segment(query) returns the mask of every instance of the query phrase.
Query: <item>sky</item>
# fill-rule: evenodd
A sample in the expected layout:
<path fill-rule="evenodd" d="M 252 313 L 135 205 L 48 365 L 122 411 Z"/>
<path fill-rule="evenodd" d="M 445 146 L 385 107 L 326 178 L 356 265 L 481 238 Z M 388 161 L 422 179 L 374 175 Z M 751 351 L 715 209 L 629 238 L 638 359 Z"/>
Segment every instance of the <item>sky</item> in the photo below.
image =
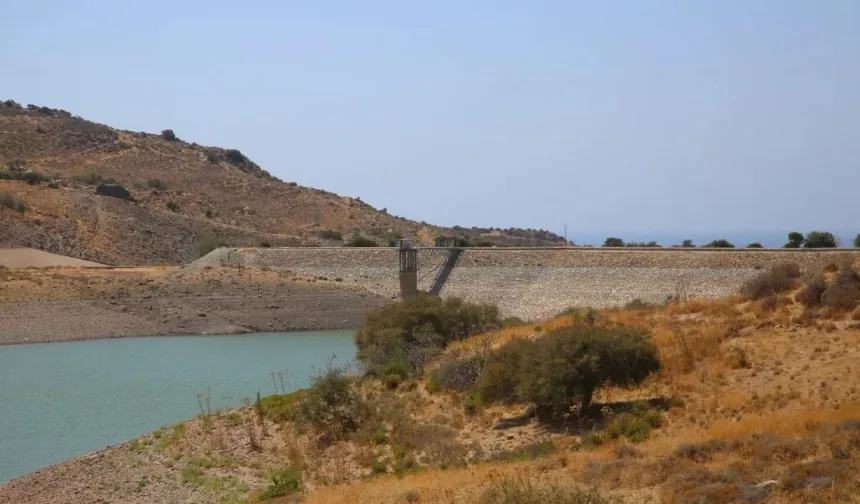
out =
<path fill-rule="evenodd" d="M 860 3 L 855 0 L 648 0 L 583 1 L 439 0 L 434 2 L 318 0 L 200 1 L 0 0 L 4 20 L 0 36 L 0 98 L 62 109 L 121 129 L 156 132 L 169 128 L 186 141 L 238 149 L 280 179 L 356 197 L 394 214 L 442 225 L 544 228 L 562 234 L 566 224 L 570 240 L 617 235 L 630 239 L 680 239 L 690 236 L 767 236 L 780 242 L 788 231 L 822 229 L 853 235 L 859 231 L 860 129 Z"/>

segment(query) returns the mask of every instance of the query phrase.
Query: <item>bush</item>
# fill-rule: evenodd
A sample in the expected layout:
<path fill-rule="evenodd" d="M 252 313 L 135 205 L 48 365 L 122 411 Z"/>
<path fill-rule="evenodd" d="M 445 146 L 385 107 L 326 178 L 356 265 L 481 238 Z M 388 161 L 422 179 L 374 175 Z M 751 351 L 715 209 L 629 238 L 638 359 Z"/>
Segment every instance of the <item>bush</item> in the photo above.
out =
<path fill-rule="evenodd" d="M 260 403 L 260 407 L 265 417 L 275 422 L 294 421 L 298 419 L 301 404 L 307 396 L 307 390 L 301 390 L 288 394 L 277 394 L 261 398 Z"/>
<path fill-rule="evenodd" d="M 796 299 L 803 304 L 809 306 L 817 306 L 821 304 L 822 296 L 828 286 L 822 274 L 816 274 L 807 281 L 805 287 L 796 294 Z"/>
<path fill-rule="evenodd" d="M 266 500 L 284 496 L 302 491 L 303 485 L 301 471 L 298 467 L 293 466 L 275 473 L 271 476 L 271 483 L 265 491 L 260 496 L 260 500 Z"/>
<path fill-rule="evenodd" d="M 802 275 L 799 266 L 794 263 L 781 263 L 773 266 L 769 269 L 760 273 L 756 276 L 743 284 L 741 289 L 742 293 L 751 299 L 760 299 L 771 295 L 785 292 L 793 288 L 797 279 Z"/>
<path fill-rule="evenodd" d="M 603 247 L 624 247 L 625 243 L 622 238 L 614 237 L 609 237 L 604 241 Z"/>
<path fill-rule="evenodd" d="M 803 244 L 803 248 L 833 248 L 837 247 L 836 239 L 832 233 L 823 231 L 810 231 L 806 236 Z"/>
<path fill-rule="evenodd" d="M 233 165 L 240 165 L 246 163 L 248 160 L 246 156 L 242 154 L 240 150 L 234 149 L 229 149 L 225 152 L 226 160 Z"/>
<path fill-rule="evenodd" d="M 29 210 L 29 206 L 24 202 L 22 201 L 18 201 L 15 205 L 15 211 L 16 211 L 23 215 L 23 214 Z"/>
<path fill-rule="evenodd" d="M 523 363 L 527 355 L 535 350 L 536 346 L 533 340 L 525 338 L 516 338 L 509 341 L 491 353 L 488 357 L 483 371 L 477 383 L 477 389 L 485 401 L 492 402 L 512 402 L 516 400 L 516 389 Z"/>
<path fill-rule="evenodd" d="M 821 304 L 825 306 L 841 310 L 853 310 L 860 299 L 860 278 L 855 270 L 850 268 L 839 271 L 821 295 Z"/>
<path fill-rule="evenodd" d="M 735 248 L 735 245 L 725 239 L 717 239 L 708 243 L 703 247 L 710 248 Z"/>
<path fill-rule="evenodd" d="M 342 232 L 335 230 L 321 230 L 318 232 L 318 236 L 323 239 L 338 241 L 342 241 Z"/>
<path fill-rule="evenodd" d="M 49 182 L 50 178 L 40 173 L 32 171 L 27 171 L 20 176 L 20 180 L 26 181 L 29 185 L 37 185 L 44 182 Z"/>
<path fill-rule="evenodd" d="M 94 172 L 90 172 L 90 173 L 73 177 L 77 181 L 81 183 L 89 185 L 112 184 L 117 184 L 118 182 L 116 179 L 108 177 L 106 178 L 99 174 Z"/>
<path fill-rule="evenodd" d="M 574 326 L 556 330 L 536 340 L 513 340 L 492 354 L 479 383 L 480 395 L 486 400 L 517 400 L 534 404 L 540 414 L 554 414 L 568 412 L 574 401 L 578 399 L 581 413 L 586 411 L 591 404 L 594 391 L 603 384 L 626 386 L 641 382 L 650 374 L 660 368 L 656 350 L 647 333 L 639 329 L 620 327 L 609 328 L 601 327 Z"/>
<path fill-rule="evenodd" d="M 171 200 L 166 203 L 166 208 L 172 212 L 177 212 L 179 209 L 179 204 L 174 201 Z"/>
<path fill-rule="evenodd" d="M 356 235 L 348 245 L 354 247 L 376 247 L 378 246 L 377 242 L 359 235 Z"/>
<path fill-rule="evenodd" d="M 434 382 L 440 390 L 465 391 L 471 389 L 477 382 L 482 370 L 482 360 L 476 355 L 457 358 L 443 364 L 431 374 Z"/>
<path fill-rule="evenodd" d="M 311 387 L 306 391 L 306 395 L 300 406 L 300 412 L 302 420 L 307 422 L 324 433 L 327 439 L 332 440 L 341 439 L 345 434 L 356 431 L 367 412 L 365 403 L 352 386 L 352 382 L 343 369 L 334 367 L 329 369 L 326 373 L 313 379 Z"/>
<path fill-rule="evenodd" d="M 601 495 L 595 488 L 583 489 L 553 484 L 541 484 L 537 485 L 521 478 L 514 479 L 510 478 L 494 480 L 491 487 L 484 492 L 479 503 L 484 504 L 621 504 L 618 500 Z"/>
<path fill-rule="evenodd" d="M 166 190 L 168 187 L 167 183 L 159 179 L 156 178 L 147 180 L 147 186 L 152 189 L 159 190 Z"/>
<path fill-rule="evenodd" d="M 860 233 L 858 233 L 855 237 L 853 241 L 853 246 L 856 248 L 860 248 Z"/>
<path fill-rule="evenodd" d="M 761 243 L 757 242 L 753 242 L 747 245 L 746 244 L 746 248 L 763 248 L 763 246 Z"/>
<path fill-rule="evenodd" d="M 161 132 L 161 137 L 168 141 L 177 141 L 178 139 L 174 132 L 170 129 L 166 129 Z"/>
<path fill-rule="evenodd" d="M 450 341 L 474 333 L 498 327 L 499 323 L 498 308 L 492 305 L 468 303 L 457 297 L 441 298 L 437 296 L 420 295 L 413 298 L 391 303 L 368 313 L 364 325 L 357 334 L 358 357 L 365 365 L 369 374 L 380 374 L 387 363 L 393 360 L 402 360 L 408 364 L 411 372 L 418 371 Z"/>
<path fill-rule="evenodd" d="M 804 237 L 800 232 L 793 231 L 788 234 L 788 240 L 784 247 L 785 248 L 802 248 L 804 241 Z"/>
<path fill-rule="evenodd" d="M 0 211 L 5 208 L 14 209 L 16 201 L 12 195 L 3 191 L 0 195 Z"/>

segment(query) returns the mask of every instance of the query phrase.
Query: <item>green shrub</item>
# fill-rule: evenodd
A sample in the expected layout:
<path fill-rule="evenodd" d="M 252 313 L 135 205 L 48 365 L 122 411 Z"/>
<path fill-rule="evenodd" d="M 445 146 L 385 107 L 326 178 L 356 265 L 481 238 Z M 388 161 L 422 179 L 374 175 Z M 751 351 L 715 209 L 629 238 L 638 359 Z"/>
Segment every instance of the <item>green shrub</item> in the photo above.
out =
<path fill-rule="evenodd" d="M 234 165 L 240 165 L 248 162 L 248 158 L 237 149 L 228 149 L 225 153 L 226 160 L 230 163 Z"/>
<path fill-rule="evenodd" d="M 324 374 L 313 379 L 312 385 L 306 392 L 306 396 L 300 404 L 300 412 L 302 419 L 323 432 L 329 440 L 341 439 L 345 434 L 356 431 L 367 413 L 366 405 L 360 395 L 353 387 L 351 381 L 342 368 L 332 367 Z"/>
<path fill-rule="evenodd" d="M 516 389 L 522 367 L 527 355 L 535 351 L 536 345 L 534 341 L 526 338 L 516 338 L 509 341 L 491 353 L 488 358 L 477 384 L 477 389 L 483 399 L 489 402 L 512 402 L 517 400 Z"/>
<path fill-rule="evenodd" d="M 773 266 L 767 270 L 759 273 L 754 277 L 747 281 L 742 285 L 741 292 L 751 299 L 759 299 L 791 290 L 794 286 L 801 273 L 799 266 L 794 263 L 781 263 Z"/>
<path fill-rule="evenodd" d="M 853 241 L 853 246 L 856 248 L 860 248 L 860 233 L 858 233 L 855 237 Z"/>
<path fill-rule="evenodd" d="M 356 234 L 348 244 L 348 246 L 355 247 L 378 247 L 378 243 L 375 241 Z"/>
<path fill-rule="evenodd" d="M 804 242 L 804 237 L 800 232 L 793 231 L 788 234 L 788 240 L 784 247 L 785 248 L 801 248 Z"/>
<path fill-rule="evenodd" d="M 177 212 L 179 209 L 179 204 L 174 201 L 171 200 L 166 203 L 166 208 L 172 212 Z"/>
<path fill-rule="evenodd" d="M 277 394 L 260 398 L 260 406 L 264 416 L 269 419 L 276 422 L 294 421 L 298 418 L 302 401 L 307 397 L 307 390 L 300 390 L 289 394 Z"/>
<path fill-rule="evenodd" d="M 734 244 L 725 239 L 716 239 L 708 243 L 703 247 L 710 248 L 735 248 Z"/>
<path fill-rule="evenodd" d="M 592 488 L 584 489 L 553 484 L 534 484 L 524 478 L 509 478 L 496 479 L 483 494 L 479 502 L 483 504 L 620 504 L 621 501 L 601 495 L 597 490 Z"/>
<path fill-rule="evenodd" d="M 22 214 L 22 215 L 29 210 L 29 206 L 24 202 L 22 201 L 18 201 L 15 205 L 15 211 L 16 211 Z"/>
<path fill-rule="evenodd" d="M 534 404 L 542 415 L 568 412 L 574 401 L 579 400 L 580 411 L 588 410 L 596 387 L 606 384 L 625 386 L 639 383 L 660 367 L 655 348 L 646 331 L 625 327 L 606 328 L 602 327 L 575 326 L 556 330 L 535 340 L 513 340 L 492 353 L 477 387 L 485 401 L 508 401 L 517 400 Z"/>
<path fill-rule="evenodd" d="M 388 362 L 398 359 L 407 363 L 411 372 L 420 371 L 427 362 L 441 351 L 449 341 L 498 326 L 499 321 L 498 308 L 492 305 L 468 303 L 459 298 L 451 297 L 443 299 L 437 296 L 420 295 L 415 297 L 388 304 L 367 314 L 364 325 L 357 334 L 358 357 L 369 374 L 380 375 Z"/>
<path fill-rule="evenodd" d="M 803 248 L 833 248 L 837 247 L 837 243 L 835 237 L 832 233 L 824 231 L 809 231 L 806 236 L 803 243 Z"/>
<path fill-rule="evenodd" d="M 318 232 L 318 236 L 323 239 L 338 241 L 342 241 L 342 232 L 335 230 L 321 230 Z"/>
<path fill-rule="evenodd" d="M 11 209 L 15 208 L 16 201 L 14 197 L 10 194 L 3 191 L 0 195 L 0 211 L 5 208 Z"/>
<path fill-rule="evenodd" d="M 465 410 L 468 414 L 473 415 L 480 411 L 483 405 L 483 400 L 480 393 L 476 391 L 471 391 L 466 398 L 464 405 Z"/>
<path fill-rule="evenodd" d="M 388 472 L 388 467 L 386 463 L 378 459 L 374 459 L 371 463 L 371 468 L 375 474 L 384 474 Z"/>
<path fill-rule="evenodd" d="M 763 246 L 761 243 L 757 242 L 753 242 L 746 245 L 746 248 L 763 248 Z"/>
<path fill-rule="evenodd" d="M 266 500 L 284 496 L 303 491 L 303 485 L 301 471 L 298 467 L 293 466 L 274 473 L 271 477 L 271 483 L 267 488 L 260 496 L 260 500 Z"/>
<path fill-rule="evenodd" d="M 166 190 L 168 187 L 167 183 L 157 178 L 147 180 L 147 186 L 152 189 L 157 190 Z"/>
<path fill-rule="evenodd" d="M 174 132 L 170 129 L 166 129 L 161 132 L 161 137 L 168 141 L 178 141 L 178 139 Z"/>
<path fill-rule="evenodd" d="M 616 237 L 609 237 L 604 241 L 603 247 L 624 247 L 625 243 L 623 239 Z"/>
<path fill-rule="evenodd" d="M 40 173 L 32 171 L 27 171 L 21 175 L 20 179 L 26 182 L 30 185 L 37 185 L 44 182 L 49 182 L 50 178 Z"/>
<path fill-rule="evenodd" d="M 99 174 L 94 172 L 90 172 L 90 173 L 73 177 L 77 181 L 81 183 L 89 185 L 110 184 L 117 184 L 118 182 L 116 179 L 108 177 L 106 178 Z"/>

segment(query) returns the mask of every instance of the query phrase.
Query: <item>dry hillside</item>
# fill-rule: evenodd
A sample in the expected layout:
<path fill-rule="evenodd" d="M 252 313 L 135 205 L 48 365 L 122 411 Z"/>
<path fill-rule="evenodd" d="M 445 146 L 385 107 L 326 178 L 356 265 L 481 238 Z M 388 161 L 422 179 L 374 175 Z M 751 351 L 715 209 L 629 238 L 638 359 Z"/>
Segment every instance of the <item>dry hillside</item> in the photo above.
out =
<path fill-rule="evenodd" d="M 461 503 L 504 504 L 857 503 L 860 490 L 860 376 L 856 369 L 860 351 L 860 276 L 855 268 L 835 265 L 820 274 L 800 279 L 796 269 L 768 272 L 747 287 L 744 297 L 715 302 L 692 300 L 656 307 L 637 306 L 601 312 L 590 322 L 575 310 L 538 325 L 523 325 L 475 336 L 447 348 L 440 362 L 463 358 L 462 352 L 496 350 L 510 340 L 544 338 L 545 332 L 585 323 L 591 327 L 640 327 L 648 330 L 661 364 L 661 369 L 634 387 L 603 386 L 593 398 L 600 412 L 558 423 L 542 423 L 529 415 L 527 404 L 475 404 L 465 394 L 434 388 L 425 376 L 396 383 L 367 380 L 357 385 L 360 396 L 336 394 L 332 416 L 313 416 L 335 382 L 306 391 L 272 396 L 236 411 L 210 412 L 203 405 L 200 417 L 88 456 L 54 466 L 0 486 L 0 502 L 108 502 L 337 503 Z M 340 428 L 358 405 L 364 412 L 348 436 Z"/>
<path fill-rule="evenodd" d="M 438 235 L 460 235 L 476 241 L 483 230 L 445 229 L 396 217 L 356 199 L 283 181 L 272 176 L 238 150 L 203 146 L 178 139 L 170 130 L 155 134 L 119 130 L 74 116 L 66 111 L 31 105 L 24 107 L 10 100 L 0 103 L 0 230 L 0 246 L 28 246 L 110 264 L 130 265 L 183 262 L 198 256 L 201 241 L 247 246 L 341 244 L 336 234 L 326 232 L 335 230 L 348 242 L 356 231 L 383 245 L 400 235 L 430 242 Z M 117 183 L 130 191 L 133 202 L 95 194 L 96 186 L 105 182 Z M 521 244 L 528 231 L 510 229 L 510 233 L 488 232 L 485 241 L 500 244 Z M 532 244 L 550 244 L 559 237 L 540 231 Z"/>

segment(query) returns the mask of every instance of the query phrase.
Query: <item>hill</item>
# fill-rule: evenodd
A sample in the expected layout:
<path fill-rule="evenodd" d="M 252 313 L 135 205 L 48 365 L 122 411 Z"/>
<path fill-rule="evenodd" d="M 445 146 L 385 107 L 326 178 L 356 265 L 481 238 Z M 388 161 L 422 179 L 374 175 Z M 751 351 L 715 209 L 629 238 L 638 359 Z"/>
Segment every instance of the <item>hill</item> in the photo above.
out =
<path fill-rule="evenodd" d="M 131 265 L 186 262 L 218 244 L 237 246 L 307 246 L 348 244 L 358 234 L 382 246 L 399 237 L 409 237 L 430 245 L 439 236 L 456 236 L 481 245 L 545 245 L 565 243 L 562 237 L 540 230 L 461 228 L 451 229 L 409 220 L 376 208 L 356 197 L 343 196 L 277 179 L 237 149 L 204 146 L 180 140 L 170 129 L 157 134 L 120 130 L 83 119 L 63 110 L 29 105 L 25 107 L 10 100 L 0 103 L 0 227 L 0 246 L 27 246 L 104 263 Z M 99 184 L 117 184 L 129 191 L 130 200 L 95 194 Z"/>

